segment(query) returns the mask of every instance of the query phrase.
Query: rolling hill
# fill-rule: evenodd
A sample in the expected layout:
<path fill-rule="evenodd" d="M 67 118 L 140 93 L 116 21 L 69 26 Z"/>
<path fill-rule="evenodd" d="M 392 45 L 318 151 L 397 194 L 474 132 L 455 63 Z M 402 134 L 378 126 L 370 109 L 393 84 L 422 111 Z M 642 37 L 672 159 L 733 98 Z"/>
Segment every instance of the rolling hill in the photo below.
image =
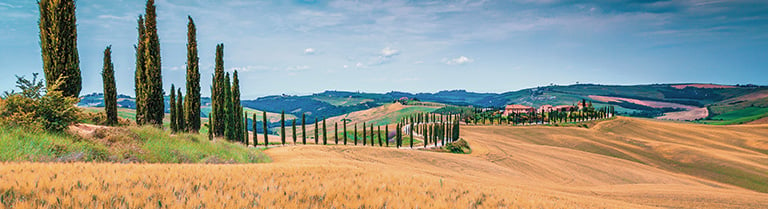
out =
<path fill-rule="evenodd" d="M 768 208 L 768 187 L 768 125 L 718 126 L 628 118 L 619 118 L 594 124 L 591 128 L 562 127 L 464 126 L 462 136 L 473 148 L 472 154 L 455 154 L 376 147 L 330 146 L 307 145 L 272 148 L 265 151 L 272 159 L 273 163 L 240 165 L 138 164 L 102 164 L 88 163 L 64 164 L 6 163 L 0 166 L 0 190 L 6 199 L 20 200 L 11 204 L 32 207 L 45 203 L 57 204 L 53 197 L 60 199 L 62 207 L 115 206 L 155 207 L 159 204 L 188 208 L 217 203 L 220 207 L 372 208 L 684 208 Z M 141 179 L 129 175 L 142 172 Z M 122 189 L 103 189 L 118 186 Z"/>

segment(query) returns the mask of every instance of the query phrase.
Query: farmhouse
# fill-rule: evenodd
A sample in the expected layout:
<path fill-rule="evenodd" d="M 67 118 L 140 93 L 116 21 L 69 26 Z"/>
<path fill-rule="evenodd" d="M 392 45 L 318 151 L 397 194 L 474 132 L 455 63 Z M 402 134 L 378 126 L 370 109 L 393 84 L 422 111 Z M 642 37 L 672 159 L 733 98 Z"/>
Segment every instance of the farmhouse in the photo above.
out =
<path fill-rule="evenodd" d="M 515 104 L 511 104 L 506 106 L 503 115 L 506 116 L 507 116 L 513 113 L 530 113 L 536 111 L 536 109 L 532 107 L 528 106 Z"/>

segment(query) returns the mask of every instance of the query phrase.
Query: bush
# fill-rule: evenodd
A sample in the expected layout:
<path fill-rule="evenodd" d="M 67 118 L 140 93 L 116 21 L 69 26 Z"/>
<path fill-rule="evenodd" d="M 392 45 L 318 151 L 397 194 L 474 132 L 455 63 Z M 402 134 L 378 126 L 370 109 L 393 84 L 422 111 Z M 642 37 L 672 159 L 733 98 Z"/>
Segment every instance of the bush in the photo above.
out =
<path fill-rule="evenodd" d="M 17 85 L 22 91 L 18 93 L 11 92 L 11 93 L 6 92 L 4 98 L 0 100 L 0 125 L 11 127 L 22 127 L 34 130 L 43 130 L 55 132 L 62 132 L 69 126 L 77 122 L 81 110 L 74 105 L 77 103 L 77 98 L 65 97 L 58 91 L 49 92 L 43 96 L 39 96 L 44 89 L 37 87 L 42 84 L 35 82 L 36 78 L 31 82 L 23 77 L 17 76 Z"/>
<path fill-rule="evenodd" d="M 467 142 L 463 139 L 458 139 L 460 140 L 450 143 L 447 144 L 442 148 L 449 152 L 453 153 L 462 154 L 467 154 L 471 153 L 471 149 L 469 146 L 468 142 Z"/>

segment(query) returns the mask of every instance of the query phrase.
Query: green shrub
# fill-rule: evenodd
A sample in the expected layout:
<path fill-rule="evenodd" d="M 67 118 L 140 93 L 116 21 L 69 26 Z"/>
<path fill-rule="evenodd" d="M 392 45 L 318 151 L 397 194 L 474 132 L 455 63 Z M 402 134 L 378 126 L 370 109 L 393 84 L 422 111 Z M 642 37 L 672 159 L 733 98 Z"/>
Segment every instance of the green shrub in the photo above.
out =
<path fill-rule="evenodd" d="M 12 127 L 22 127 L 33 130 L 43 130 L 55 132 L 61 132 L 71 125 L 77 122 L 81 110 L 74 105 L 78 99 L 64 96 L 58 91 L 49 92 L 43 96 L 39 96 L 44 89 L 40 87 L 41 83 L 36 82 L 36 75 L 32 82 L 17 75 L 17 85 L 22 91 L 18 93 L 11 92 L 11 93 L 6 92 L 4 98 L 0 100 L 0 125 Z"/>

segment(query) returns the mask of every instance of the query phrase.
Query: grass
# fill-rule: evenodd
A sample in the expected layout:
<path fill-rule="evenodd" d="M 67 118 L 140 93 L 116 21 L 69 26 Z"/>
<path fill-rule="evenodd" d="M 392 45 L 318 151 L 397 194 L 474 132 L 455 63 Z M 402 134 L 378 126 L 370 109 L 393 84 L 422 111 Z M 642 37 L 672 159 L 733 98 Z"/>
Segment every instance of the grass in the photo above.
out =
<path fill-rule="evenodd" d="M 746 107 L 746 108 L 725 113 L 712 117 L 712 120 L 706 120 L 700 121 L 707 124 L 718 125 L 722 125 L 741 124 L 759 119 L 764 117 L 768 117 L 768 107 Z"/>
<path fill-rule="evenodd" d="M 382 125 L 393 124 L 397 123 L 398 121 L 407 116 L 412 115 L 418 113 L 422 113 L 426 112 L 428 113 L 433 111 L 439 109 L 439 107 L 417 106 L 407 106 L 402 109 L 396 111 L 385 115 L 375 120 L 369 121 L 367 123 L 372 123 L 376 126 Z"/>
<path fill-rule="evenodd" d="M 0 161 L 64 162 L 77 161 L 118 162 L 176 163 L 249 163 L 270 162 L 269 158 L 258 150 L 227 142 L 219 141 L 211 142 L 203 134 L 197 135 L 189 134 L 171 135 L 169 132 L 150 127 L 139 127 L 96 129 L 93 133 L 83 136 L 66 133 L 48 133 L 40 131 L 30 131 L 19 128 L 0 127 Z"/>

